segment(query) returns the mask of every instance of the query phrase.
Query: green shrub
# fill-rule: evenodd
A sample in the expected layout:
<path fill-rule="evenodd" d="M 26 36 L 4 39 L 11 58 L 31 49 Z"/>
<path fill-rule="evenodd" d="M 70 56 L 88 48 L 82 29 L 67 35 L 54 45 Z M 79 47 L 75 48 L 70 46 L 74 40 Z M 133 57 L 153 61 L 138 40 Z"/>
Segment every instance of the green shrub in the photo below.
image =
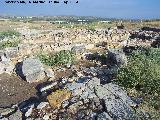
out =
<path fill-rule="evenodd" d="M 152 106 L 157 107 L 157 106 L 160 107 L 160 102 L 158 102 L 160 99 L 160 49 L 151 48 L 145 51 L 137 51 L 132 54 L 133 55 L 128 56 L 128 65 L 119 69 L 118 72 L 117 77 L 115 82 L 122 86 L 126 88 L 135 89 L 145 98 L 147 98 L 148 102 L 151 103 Z"/>
<path fill-rule="evenodd" d="M 10 40 L 6 41 L 0 42 L 0 49 L 2 49 L 10 47 L 17 47 L 20 42 L 20 40 Z"/>
<path fill-rule="evenodd" d="M 4 39 L 6 37 L 12 38 L 14 36 L 19 37 L 20 35 L 20 33 L 18 32 L 9 30 L 9 31 L 0 32 L 0 39 Z"/>
<path fill-rule="evenodd" d="M 56 64 L 60 64 L 61 65 L 69 63 L 72 63 L 73 61 L 73 53 L 70 51 L 63 50 L 55 54 L 55 58 Z"/>
<path fill-rule="evenodd" d="M 125 67 L 123 67 L 118 70 L 117 81 L 119 84 L 125 86 L 123 87 L 131 88 L 135 88 L 142 91 L 146 93 L 156 93 L 160 92 L 160 87 L 156 87 L 159 85 L 160 85 L 160 49 L 151 49 L 151 50 L 147 52 L 148 53 L 138 51 L 134 52 L 131 56 L 128 57 L 128 65 Z"/>
<path fill-rule="evenodd" d="M 15 37 L 19 37 L 20 35 L 21 34 L 15 31 L 10 31 L 12 30 L 8 31 L 0 32 L 0 40 L 4 40 L 2 39 L 7 38 L 9 39 L 6 41 L 0 41 L 0 49 L 3 49 L 9 47 L 14 47 L 18 46 L 18 45 L 20 41 L 18 38 L 13 38 L 15 35 Z"/>
<path fill-rule="evenodd" d="M 50 55 L 42 53 L 40 53 L 39 55 L 38 53 L 38 58 L 39 58 L 41 62 L 49 66 L 52 66 L 56 64 L 55 60 L 55 56 L 54 55 Z"/>
<path fill-rule="evenodd" d="M 71 51 L 63 50 L 54 54 L 48 54 L 42 53 L 38 54 L 38 56 L 42 63 L 43 63 L 49 66 L 58 65 L 63 65 L 68 63 L 72 63 L 74 61 L 74 57 L 72 52 Z"/>

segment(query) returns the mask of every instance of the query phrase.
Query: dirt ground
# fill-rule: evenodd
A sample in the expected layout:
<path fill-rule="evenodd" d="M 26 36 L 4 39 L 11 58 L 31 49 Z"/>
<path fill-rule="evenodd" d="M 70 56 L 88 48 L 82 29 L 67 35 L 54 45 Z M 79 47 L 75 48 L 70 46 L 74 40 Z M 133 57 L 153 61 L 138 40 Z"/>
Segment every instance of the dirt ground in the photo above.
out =
<path fill-rule="evenodd" d="M 10 76 L 7 74 L 1 74 L 0 77 L 0 107 L 10 107 L 10 106 L 21 102 L 30 98 L 31 97 L 36 97 L 36 92 L 37 92 L 35 88 L 36 84 L 30 84 L 23 80 L 22 80 L 19 78 L 15 76 Z"/>

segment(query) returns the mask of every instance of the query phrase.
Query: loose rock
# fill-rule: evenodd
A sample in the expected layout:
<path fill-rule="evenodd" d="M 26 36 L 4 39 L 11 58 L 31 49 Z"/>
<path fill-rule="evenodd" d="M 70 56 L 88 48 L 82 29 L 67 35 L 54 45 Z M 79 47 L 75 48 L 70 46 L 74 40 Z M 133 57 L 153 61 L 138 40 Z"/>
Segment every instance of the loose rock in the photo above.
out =
<path fill-rule="evenodd" d="M 113 118 L 111 118 L 111 117 L 108 113 L 104 112 L 102 113 L 97 116 L 97 120 L 113 120 Z"/>
<path fill-rule="evenodd" d="M 119 66 L 127 65 L 127 58 L 124 53 L 122 49 L 109 49 L 107 57 L 109 61 L 110 60 L 113 64 L 115 64 Z"/>
<path fill-rule="evenodd" d="M 45 75 L 43 66 L 41 62 L 37 59 L 31 58 L 27 58 L 27 59 L 23 61 L 22 70 L 22 72 L 25 77 L 26 81 L 30 83 L 39 81 L 44 79 Z"/>
<path fill-rule="evenodd" d="M 48 100 L 50 104 L 53 108 L 60 108 L 63 101 L 64 101 L 70 98 L 71 94 L 72 93 L 66 90 L 56 90 L 58 91 L 54 92 L 48 96 L 47 97 Z"/>
<path fill-rule="evenodd" d="M 48 105 L 50 103 L 46 102 L 41 102 L 37 107 L 37 109 L 42 109 Z"/>

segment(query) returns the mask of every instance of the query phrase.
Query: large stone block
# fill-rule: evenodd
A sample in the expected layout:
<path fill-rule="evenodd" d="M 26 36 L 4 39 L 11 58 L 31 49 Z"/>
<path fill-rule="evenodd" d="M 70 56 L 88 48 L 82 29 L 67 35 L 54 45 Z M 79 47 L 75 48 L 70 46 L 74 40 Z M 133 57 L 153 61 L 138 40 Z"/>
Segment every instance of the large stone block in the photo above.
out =
<path fill-rule="evenodd" d="M 109 60 L 113 63 L 119 66 L 127 65 L 127 58 L 125 54 L 122 49 L 109 49 L 107 57 L 108 59 Z"/>
<path fill-rule="evenodd" d="M 20 67 L 19 72 L 21 72 L 21 76 L 20 74 L 21 77 L 25 77 L 26 81 L 32 83 L 30 82 L 34 82 L 39 81 L 44 79 L 45 75 L 43 65 L 38 59 L 32 58 L 26 58 L 28 59 L 24 60 Z"/>

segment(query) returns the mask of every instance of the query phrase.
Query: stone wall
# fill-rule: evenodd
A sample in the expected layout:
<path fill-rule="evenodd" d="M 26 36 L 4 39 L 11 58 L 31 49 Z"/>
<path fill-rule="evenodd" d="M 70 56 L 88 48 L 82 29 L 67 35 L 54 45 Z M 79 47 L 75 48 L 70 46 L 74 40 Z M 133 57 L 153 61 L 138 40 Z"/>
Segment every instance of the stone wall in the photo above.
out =
<path fill-rule="evenodd" d="M 113 29 L 104 29 L 96 30 L 78 29 L 74 29 L 70 30 L 70 29 L 59 30 L 41 31 L 37 32 L 40 34 L 36 34 L 34 31 L 32 35 L 30 31 L 30 37 L 24 35 L 23 44 L 25 44 L 25 46 L 30 46 L 29 48 L 27 47 L 27 50 L 31 52 L 34 52 L 38 50 L 51 51 L 58 51 L 64 49 L 69 50 L 75 45 L 81 43 L 85 45 L 88 49 L 92 49 L 93 48 L 95 44 L 102 42 L 106 42 L 110 47 L 113 43 L 116 46 L 124 44 L 124 41 L 128 40 L 130 33 L 127 31 L 123 29 L 120 30 L 116 28 L 111 28 Z M 24 49 L 23 48 L 22 46 L 22 52 Z"/>

